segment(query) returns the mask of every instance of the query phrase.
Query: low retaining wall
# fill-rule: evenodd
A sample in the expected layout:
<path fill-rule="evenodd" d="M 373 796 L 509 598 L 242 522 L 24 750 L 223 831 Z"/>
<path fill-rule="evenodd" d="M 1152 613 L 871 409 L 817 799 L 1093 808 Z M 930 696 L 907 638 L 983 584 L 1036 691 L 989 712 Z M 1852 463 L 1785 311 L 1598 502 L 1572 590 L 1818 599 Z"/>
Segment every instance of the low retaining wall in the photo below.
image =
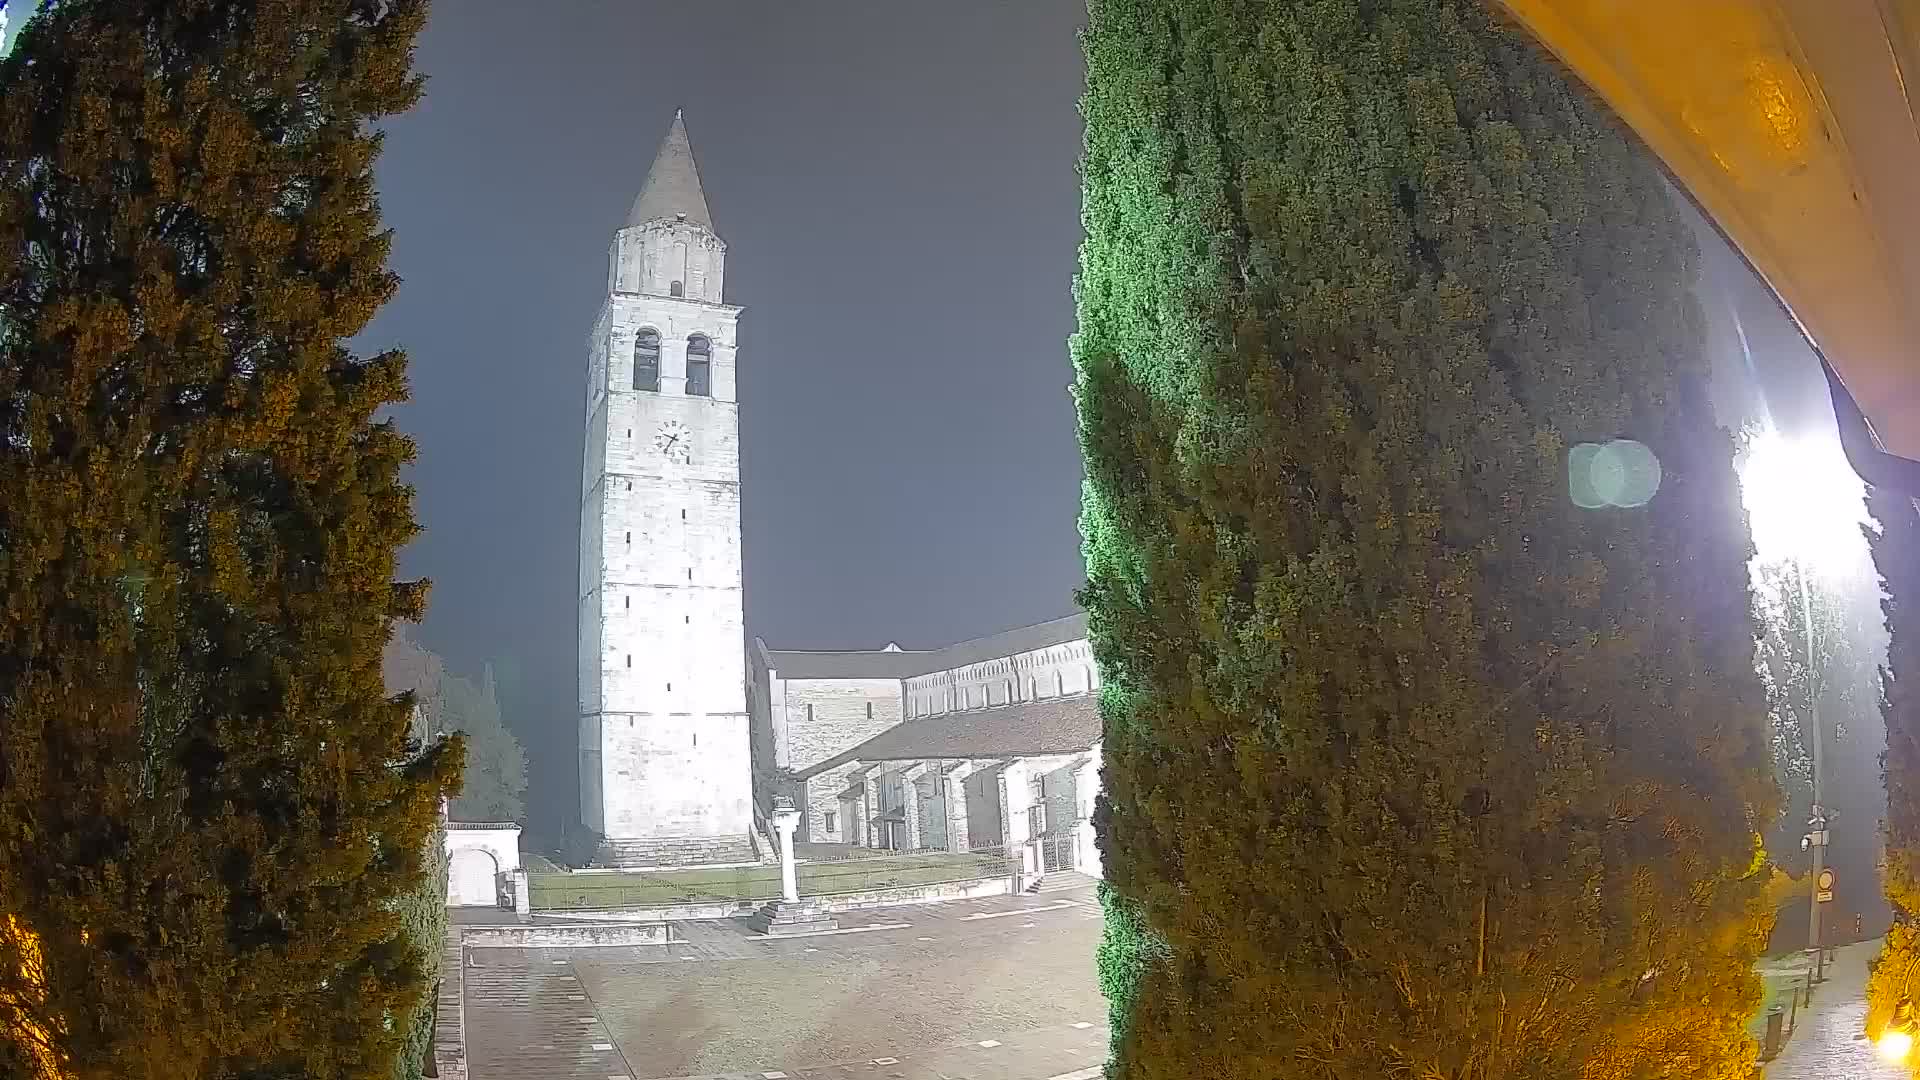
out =
<path fill-rule="evenodd" d="M 801 899 L 834 912 L 1012 894 L 1015 890 L 1013 877 L 1003 875 L 987 878 L 833 894 L 805 894 Z M 716 902 L 645 906 L 627 908 L 534 912 L 533 917 L 572 918 L 590 917 L 597 920 L 629 922 L 642 924 L 747 917 L 760 907 L 764 900 L 730 900 Z"/>
<path fill-rule="evenodd" d="M 832 911 L 846 911 L 1013 894 L 1015 881 L 1006 875 L 968 881 L 897 887 L 866 892 L 829 895 L 814 897 Z"/>
<path fill-rule="evenodd" d="M 573 919 L 590 918 L 595 920 L 643 923 L 724 919 L 750 915 L 767 901 L 761 899 L 637 906 L 625 908 L 536 910 L 531 913 L 533 918 Z"/>
<path fill-rule="evenodd" d="M 449 927 L 444 939 L 441 959 L 433 1041 L 434 1062 L 439 1080 L 468 1080 L 468 1068 L 464 1040 L 464 1003 L 463 982 L 465 966 L 465 956 L 458 927 Z"/>
<path fill-rule="evenodd" d="M 572 948 L 665 945 L 672 940 L 670 926 L 664 921 L 621 921 L 617 922 L 465 926 L 460 928 L 461 943 L 468 947 L 485 948 Z"/>

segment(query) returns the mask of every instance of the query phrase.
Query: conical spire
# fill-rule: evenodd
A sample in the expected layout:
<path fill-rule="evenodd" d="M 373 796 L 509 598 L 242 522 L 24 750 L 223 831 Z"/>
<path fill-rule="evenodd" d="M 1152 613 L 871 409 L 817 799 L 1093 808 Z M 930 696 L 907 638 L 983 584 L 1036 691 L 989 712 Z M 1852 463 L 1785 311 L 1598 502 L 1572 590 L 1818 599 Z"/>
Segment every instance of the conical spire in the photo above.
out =
<path fill-rule="evenodd" d="M 693 154 L 680 111 L 677 110 L 669 131 L 661 143 L 643 188 L 634 202 L 627 221 L 629 226 L 656 220 L 684 220 L 711 230 L 713 226 L 701 186 Z"/>

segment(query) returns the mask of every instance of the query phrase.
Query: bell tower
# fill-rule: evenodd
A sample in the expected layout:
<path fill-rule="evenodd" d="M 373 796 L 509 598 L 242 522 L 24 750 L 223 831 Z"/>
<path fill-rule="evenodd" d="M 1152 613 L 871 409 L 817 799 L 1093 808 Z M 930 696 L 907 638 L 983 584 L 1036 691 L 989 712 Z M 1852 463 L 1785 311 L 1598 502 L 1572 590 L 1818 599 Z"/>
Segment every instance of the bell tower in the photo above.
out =
<path fill-rule="evenodd" d="M 744 645 L 735 346 L 739 308 L 722 302 L 726 246 L 714 229 L 683 120 L 677 112 L 639 194 L 609 247 L 606 297 L 590 333 L 581 519 L 579 622 L 579 684 L 582 820 L 608 839 L 600 861 L 623 866 L 750 861 L 754 856 Z"/>

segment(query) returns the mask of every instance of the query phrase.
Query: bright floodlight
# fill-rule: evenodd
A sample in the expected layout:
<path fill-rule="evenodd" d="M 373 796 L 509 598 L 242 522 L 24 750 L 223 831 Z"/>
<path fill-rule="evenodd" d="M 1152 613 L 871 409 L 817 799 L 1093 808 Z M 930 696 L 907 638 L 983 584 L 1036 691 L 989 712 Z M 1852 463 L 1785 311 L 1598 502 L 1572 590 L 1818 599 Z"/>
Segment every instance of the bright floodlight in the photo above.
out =
<path fill-rule="evenodd" d="M 1834 439 L 1786 439 L 1770 431 L 1758 437 L 1748 450 L 1740 471 L 1742 498 L 1748 511 L 1758 558 L 1764 562 L 1795 560 L 1810 568 L 1831 567 L 1861 558 L 1865 551 L 1860 526 L 1865 519 L 1864 488 Z"/>
<path fill-rule="evenodd" d="M 1897 1063 L 1904 1061 L 1911 1051 L 1913 1040 L 1908 1031 L 1898 1028 L 1893 1028 L 1883 1032 L 1877 1041 L 1876 1048 L 1880 1057 L 1887 1061 Z"/>

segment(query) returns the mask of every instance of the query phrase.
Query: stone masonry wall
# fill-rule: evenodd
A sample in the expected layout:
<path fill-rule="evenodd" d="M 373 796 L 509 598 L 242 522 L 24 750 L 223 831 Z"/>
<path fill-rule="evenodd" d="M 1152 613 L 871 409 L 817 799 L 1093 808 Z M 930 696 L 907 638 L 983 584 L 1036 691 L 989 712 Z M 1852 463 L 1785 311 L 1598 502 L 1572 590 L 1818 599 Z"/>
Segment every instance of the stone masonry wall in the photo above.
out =
<path fill-rule="evenodd" d="M 751 768 L 747 716 L 740 536 L 739 443 L 734 370 L 737 309 L 717 302 L 723 244 L 698 242 L 692 248 L 702 261 L 695 290 L 680 298 L 619 291 L 610 295 L 589 340 L 588 440 L 583 481 L 580 620 L 583 818 L 611 838 L 743 835 L 751 828 Z M 634 259 L 679 258 L 693 234 L 676 227 L 624 229 L 620 240 Z M 660 335 L 659 392 L 633 390 L 634 342 L 644 328 Z M 711 397 L 685 394 L 687 341 L 696 334 L 711 341 Z M 659 438 L 667 427 L 679 429 L 687 461 L 662 454 Z"/>
<path fill-rule="evenodd" d="M 785 744 L 792 768 L 803 769 L 832 757 L 899 723 L 902 718 L 901 683 L 892 679 L 844 680 L 792 680 L 784 680 L 784 719 L 775 717 L 776 738 Z M 817 775 L 807 782 L 798 839 L 816 842 L 852 843 L 862 836 L 855 823 L 843 820 L 838 798 L 852 764 Z M 825 813 L 835 812 L 835 829 L 826 830 Z M 784 739 L 777 733 L 784 726 Z"/>

